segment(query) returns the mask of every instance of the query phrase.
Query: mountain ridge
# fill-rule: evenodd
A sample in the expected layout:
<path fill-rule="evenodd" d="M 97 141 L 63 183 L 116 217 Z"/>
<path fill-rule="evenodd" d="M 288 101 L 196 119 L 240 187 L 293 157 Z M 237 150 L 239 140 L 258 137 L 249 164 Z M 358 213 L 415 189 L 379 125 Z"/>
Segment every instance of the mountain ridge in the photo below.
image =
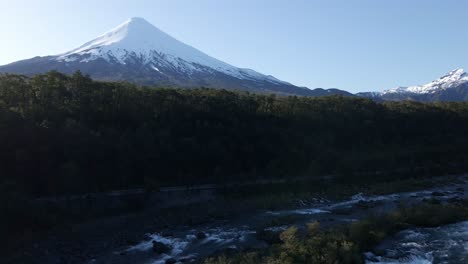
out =
<path fill-rule="evenodd" d="M 370 98 L 375 100 L 394 101 L 409 100 L 426 102 L 441 101 L 468 101 L 468 75 L 464 69 L 459 68 L 451 71 L 437 79 L 426 84 L 406 87 L 398 87 L 386 90 L 382 92 L 363 92 L 355 94 L 358 96 Z"/>
<path fill-rule="evenodd" d="M 317 91 L 303 87 L 299 87 L 271 76 L 259 73 L 251 69 L 239 68 L 214 58 L 172 37 L 151 24 L 142 18 L 131 18 L 113 29 L 78 47 L 62 54 L 34 58 L 16 62 L 0 67 L 0 72 L 15 73 L 31 75 L 53 70 L 68 74 L 79 70 L 97 80 L 112 81 L 127 81 L 142 85 L 159 86 L 198 87 L 220 88 L 265 93 L 275 93 L 289 95 L 315 96 L 323 93 L 322 89 Z M 353 94 L 340 90 L 339 94 L 351 96 Z M 328 94 L 335 94 L 336 90 L 329 90 Z"/>
<path fill-rule="evenodd" d="M 353 94 L 344 90 L 334 88 L 330 89 L 299 87 L 285 81 L 280 80 L 270 75 L 263 74 L 251 69 L 237 67 L 212 57 L 193 47 L 179 41 L 142 18 L 135 17 L 129 19 L 125 22 L 76 48 L 60 54 L 32 58 L 11 63 L 0 67 L 0 73 L 14 73 L 28 75 L 33 75 L 55 70 L 69 75 L 79 70 L 96 80 L 109 81 L 126 81 L 145 86 L 163 86 L 189 88 L 201 87 L 240 90 L 259 93 L 272 93 L 284 95 L 317 96 L 337 95 L 366 97 L 373 100 L 386 101 L 412 100 L 417 101 L 468 101 L 468 74 L 462 69 L 456 69 L 427 84 L 393 88 L 379 92 L 362 92 Z"/>

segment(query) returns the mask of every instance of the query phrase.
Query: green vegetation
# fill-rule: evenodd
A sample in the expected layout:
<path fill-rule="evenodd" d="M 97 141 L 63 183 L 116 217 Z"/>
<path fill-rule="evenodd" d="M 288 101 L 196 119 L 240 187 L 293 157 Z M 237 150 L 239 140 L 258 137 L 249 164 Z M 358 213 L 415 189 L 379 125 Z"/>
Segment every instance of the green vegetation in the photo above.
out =
<path fill-rule="evenodd" d="M 364 191 L 381 193 L 423 187 L 423 181 L 415 176 L 443 175 L 468 171 L 468 103 L 438 103 L 394 102 L 378 103 L 368 99 L 336 96 L 314 98 L 310 97 L 263 95 L 212 89 L 179 89 L 140 87 L 127 83 L 96 82 L 78 72 L 69 77 L 54 71 L 33 77 L 14 75 L 0 75 L 0 208 L 3 215 L 0 232 L 3 237 L 28 236 L 35 230 L 42 230 L 74 217 L 52 208 L 38 208 L 32 198 L 51 195 L 64 195 L 141 187 L 153 189 L 166 185 L 188 185 L 208 183 L 226 183 L 259 182 L 263 184 L 241 185 L 219 191 L 226 199 L 216 201 L 216 205 L 203 212 L 211 216 L 224 215 L 229 207 L 230 211 L 283 206 L 293 200 L 314 196 L 334 198 Z M 349 239 L 348 235 L 317 232 L 326 237 Z M 357 245 L 346 244 L 346 249 L 353 257 Z M 287 222 L 291 219 L 278 219 L 278 222 Z M 257 253 L 242 258 L 254 258 Z"/>
<path fill-rule="evenodd" d="M 209 264 L 298 264 L 304 263 L 329 264 L 338 263 L 342 264 L 363 263 L 362 253 L 370 250 L 384 239 L 404 229 L 415 226 L 424 227 L 438 226 L 468 219 L 468 204 L 466 200 L 455 204 L 435 204 L 427 203 L 411 207 L 403 207 L 391 213 L 384 215 L 375 216 L 347 225 L 325 230 L 320 228 L 320 224 L 316 222 L 308 224 L 306 230 L 301 231 L 294 225 L 279 235 L 280 243 L 274 244 L 266 250 L 246 252 L 234 255 L 224 255 L 207 259 L 204 263 Z"/>
<path fill-rule="evenodd" d="M 183 90 L 139 87 L 126 83 L 113 83 L 95 82 L 78 72 L 71 76 L 52 72 L 31 78 L 15 75 L 0 76 L 0 158 L 0 182 L 11 182 L 28 194 L 36 196 L 100 191 L 144 186 L 152 188 L 164 185 L 211 183 L 247 181 L 270 178 L 290 178 L 307 176 L 340 175 L 344 181 L 390 176 L 394 179 L 395 173 L 443 174 L 466 170 L 468 119 L 468 103 L 423 104 L 412 102 L 390 103 L 377 103 L 367 99 L 335 96 L 318 98 L 270 96 L 209 89 Z"/>

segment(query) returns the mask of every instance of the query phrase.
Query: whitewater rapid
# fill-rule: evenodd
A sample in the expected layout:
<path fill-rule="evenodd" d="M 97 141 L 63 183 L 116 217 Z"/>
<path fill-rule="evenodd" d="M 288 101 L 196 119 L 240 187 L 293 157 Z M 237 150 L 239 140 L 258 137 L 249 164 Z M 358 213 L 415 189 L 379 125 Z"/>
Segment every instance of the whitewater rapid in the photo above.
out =
<path fill-rule="evenodd" d="M 267 211 L 262 213 L 249 215 L 222 221 L 215 221 L 211 223 L 197 226 L 170 228 L 155 233 L 147 234 L 142 241 L 130 247 L 114 252 L 113 256 L 106 256 L 107 263 L 142 263 L 161 264 L 171 261 L 190 263 L 212 255 L 227 251 L 240 251 L 248 249 L 263 248 L 269 245 L 257 237 L 257 230 L 280 232 L 292 225 L 302 226 L 313 221 L 318 221 L 325 227 L 357 220 L 372 214 L 386 212 L 395 208 L 400 204 L 411 205 L 434 197 L 437 191 L 437 199 L 442 201 L 454 198 L 467 198 L 466 191 L 468 187 L 466 181 L 446 186 L 421 191 L 372 196 L 357 194 L 346 200 L 335 202 L 322 199 L 292 210 Z M 467 263 L 468 239 L 468 222 L 443 227 L 428 229 L 416 229 L 406 230 L 378 246 L 373 253 L 366 253 L 365 257 L 368 264 L 380 263 L 385 264 L 396 263 L 411 263 L 415 264 L 438 263 Z M 171 248 L 166 253 L 158 254 L 153 251 L 153 241 L 163 243 Z M 293 215 L 293 223 L 272 223 L 273 218 Z"/>
<path fill-rule="evenodd" d="M 381 254 L 366 253 L 367 264 L 398 264 L 402 263 L 407 264 L 459 264 L 468 263 L 468 221 L 459 223 L 435 228 L 418 228 L 406 230 L 399 233 L 394 237 L 384 242 L 374 250 Z"/>

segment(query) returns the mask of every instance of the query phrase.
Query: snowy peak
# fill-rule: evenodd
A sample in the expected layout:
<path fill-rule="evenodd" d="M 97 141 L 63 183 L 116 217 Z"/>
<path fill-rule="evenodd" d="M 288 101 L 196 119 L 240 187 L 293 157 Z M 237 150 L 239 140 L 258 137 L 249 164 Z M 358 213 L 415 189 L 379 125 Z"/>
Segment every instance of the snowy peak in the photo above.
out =
<path fill-rule="evenodd" d="M 465 69 L 458 68 L 460 69 L 456 69 L 448 73 L 439 79 L 452 78 L 460 78 L 467 73 L 463 70 Z"/>
<path fill-rule="evenodd" d="M 468 74 L 462 69 L 456 69 L 443 76 L 436 80 L 424 85 L 405 87 L 399 87 L 384 91 L 383 94 L 413 93 L 414 94 L 431 94 L 441 90 L 444 90 L 452 88 L 464 83 L 468 82 Z"/>
<path fill-rule="evenodd" d="M 212 57 L 195 48 L 176 39 L 154 26 L 143 18 L 131 18 L 113 29 L 78 47 L 62 54 L 35 58 L 19 61 L 0 67 L 0 73 L 15 73 L 27 75 L 33 75 L 54 70 L 67 74 L 71 74 L 78 70 L 97 80 L 108 81 L 125 81 L 147 86 L 193 88 L 203 87 L 219 89 L 238 90 L 260 93 L 273 93 L 285 95 L 319 96 L 333 94 L 339 94 L 352 95 L 346 92 L 337 90 L 330 90 L 325 93 L 322 89 L 313 90 L 303 87 L 298 87 L 269 75 L 262 74 L 251 69 L 236 67 Z"/>
<path fill-rule="evenodd" d="M 103 59 L 108 62 L 112 63 L 116 63 L 124 65 L 130 63 L 141 63 L 146 67 L 152 69 L 160 74 L 164 74 L 164 69 L 173 72 L 177 72 L 186 75 L 192 75 L 198 73 L 203 73 L 212 74 L 219 72 L 242 80 L 263 81 L 270 83 L 284 85 L 290 85 L 271 76 L 264 75 L 250 69 L 244 69 L 238 68 L 211 57 L 204 53 L 192 47 L 181 42 L 167 34 L 151 24 L 143 18 L 131 18 L 119 26 L 74 50 L 69 51 L 54 58 L 55 60 L 65 62 L 88 62 Z"/>
<path fill-rule="evenodd" d="M 80 54 L 88 52 L 93 49 L 114 46 L 117 48 L 124 48 L 136 51 L 144 49 L 156 48 L 160 45 L 169 42 L 167 41 L 177 42 L 177 41 L 158 29 L 142 18 L 132 18 L 110 31 L 87 43 L 76 49 L 64 54 L 64 56 L 72 54 Z"/>
<path fill-rule="evenodd" d="M 117 59 L 122 59 L 133 54 L 142 55 L 146 57 L 150 57 L 152 52 L 160 54 L 175 56 L 193 62 L 199 61 L 204 59 L 208 61 L 209 56 L 179 41 L 160 30 L 142 18 L 132 18 L 110 31 L 85 44 L 78 48 L 61 55 L 60 58 L 66 58 L 72 55 L 83 55 L 87 54 L 99 56 L 108 59 L 109 55 L 114 55 Z M 216 60 L 211 57 L 209 60 Z M 123 60 L 118 60 L 123 63 Z"/>

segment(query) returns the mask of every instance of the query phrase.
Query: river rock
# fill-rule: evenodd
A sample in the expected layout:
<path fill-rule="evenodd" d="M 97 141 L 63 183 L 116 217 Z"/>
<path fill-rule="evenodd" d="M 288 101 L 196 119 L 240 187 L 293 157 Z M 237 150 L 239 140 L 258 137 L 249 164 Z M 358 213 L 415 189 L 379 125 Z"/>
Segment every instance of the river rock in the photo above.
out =
<path fill-rule="evenodd" d="M 462 201 L 463 200 L 458 197 L 453 197 L 447 200 L 449 203 L 461 203 Z"/>
<path fill-rule="evenodd" d="M 173 258 L 170 258 L 166 260 L 165 263 L 166 264 L 173 264 L 177 263 L 177 260 Z"/>
<path fill-rule="evenodd" d="M 203 240 L 207 238 L 207 236 L 204 232 L 200 232 L 196 234 L 196 238 L 199 240 Z"/>
<path fill-rule="evenodd" d="M 149 234 L 145 234 L 143 238 L 144 241 L 151 241 L 153 239 Z"/>
<path fill-rule="evenodd" d="M 152 241 L 152 247 L 153 251 L 157 253 L 158 254 L 162 254 L 169 253 L 172 249 L 172 247 L 163 243 L 155 241 Z"/>
<path fill-rule="evenodd" d="M 368 252 L 364 254 L 366 258 L 366 260 L 370 261 L 375 262 L 375 263 L 380 262 L 380 258 L 375 255 L 371 252 Z"/>
<path fill-rule="evenodd" d="M 353 208 L 348 207 L 346 208 L 336 208 L 331 211 L 332 214 L 341 215 L 349 215 L 353 213 L 354 212 Z"/>

